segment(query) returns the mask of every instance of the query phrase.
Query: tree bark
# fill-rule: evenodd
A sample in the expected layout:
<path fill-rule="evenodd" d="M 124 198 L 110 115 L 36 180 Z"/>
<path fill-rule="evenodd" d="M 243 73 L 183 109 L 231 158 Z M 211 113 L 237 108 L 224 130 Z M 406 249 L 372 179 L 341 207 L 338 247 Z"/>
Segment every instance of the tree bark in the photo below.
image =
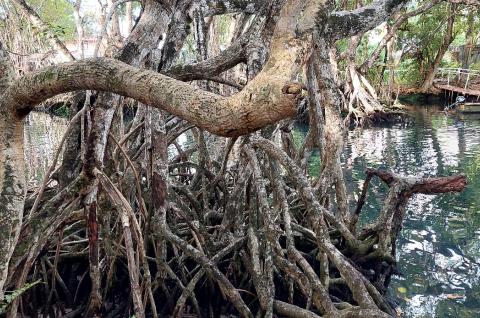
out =
<path fill-rule="evenodd" d="M 427 92 L 431 91 L 435 77 L 436 72 L 442 60 L 450 45 L 454 39 L 453 33 L 453 29 L 455 18 L 456 4 L 451 3 L 448 12 L 447 26 L 443 42 L 438 50 L 434 60 L 428 68 L 424 76 L 424 80 L 421 86 L 420 90 L 423 92 Z"/>
<path fill-rule="evenodd" d="M 47 36 L 47 38 L 50 43 L 55 49 L 59 51 L 63 58 L 68 61 L 76 60 L 71 53 L 64 44 L 49 28 L 41 19 L 37 13 L 23 0 L 11 0 L 16 4 L 17 4 L 28 17 L 32 23 L 34 25 L 44 32 Z"/>
<path fill-rule="evenodd" d="M 26 189 L 25 182 L 24 139 L 23 124 L 10 114 L 0 113 L 0 125 L 2 132 L 0 136 L 0 228 L 2 235 L 0 249 L 0 300 L 3 300 L 4 293 L 3 286 L 7 278 L 9 262 L 12 255 L 19 236 L 22 221 Z"/>
<path fill-rule="evenodd" d="M 240 92 L 227 98 L 200 90 L 182 82 L 151 71 L 141 70 L 112 59 L 94 59 L 68 63 L 47 68 L 14 81 L 2 94 L 0 104 L 0 129 L 3 133 L 0 148 L 0 185 L 1 218 L 5 220 L 7 236 L 0 239 L 0 245 L 5 247 L 5 254 L 1 254 L 0 265 L 1 273 L 0 290 L 3 290 L 7 267 L 20 230 L 26 188 L 23 161 L 23 118 L 40 102 L 57 94 L 77 90 L 88 89 L 115 93 L 130 97 L 149 105 L 165 110 L 215 134 L 223 136 L 237 136 L 257 130 L 267 125 L 295 115 L 296 107 L 304 86 L 295 81 L 312 49 L 312 32 L 325 32 L 320 48 L 329 47 L 323 43 L 345 35 L 367 30 L 399 8 L 405 2 L 401 0 L 376 1 L 370 5 L 352 12 L 340 12 L 332 15 L 341 26 L 338 31 L 331 28 L 318 29 L 319 25 L 324 27 L 333 21 L 322 13 L 327 8 L 325 0 L 302 2 L 288 0 L 283 7 L 276 25 L 270 47 L 271 53 L 262 71 Z M 148 22 L 130 35 L 126 46 L 119 56 L 123 61 L 131 62 L 140 55 L 143 43 L 134 41 L 143 39 L 142 31 L 155 30 L 155 15 L 149 16 Z M 345 189 L 340 186 L 343 182 L 339 173 L 338 151 L 340 147 L 335 149 L 333 165 L 337 174 L 335 181 L 340 214 L 345 217 L 347 204 Z M 89 198 L 85 201 L 89 216 L 88 220 L 92 237 L 92 265 L 98 260 L 95 248 L 95 194 L 88 194 Z M 103 141 L 94 144 L 98 154 L 87 159 L 100 161 L 89 164 L 102 166 L 107 130 L 97 137 Z M 330 100 L 332 107 L 327 120 L 333 119 L 332 125 L 339 127 L 341 119 L 337 101 Z M 236 291 L 224 290 L 246 316 L 251 315 Z M 327 77 L 326 84 L 318 85 L 321 89 L 325 88 L 334 95 L 327 97 L 335 100 L 336 87 L 330 82 L 331 78 Z M 165 222 L 162 227 L 169 241 L 189 249 L 165 228 Z M 326 135 L 331 145 L 340 142 L 337 135 L 326 131 Z M 224 276 L 213 268 L 217 280 L 229 288 Z M 94 193 L 95 183 L 87 180 L 86 193 Z M 88 167 L 83 173 L 91 174 L 93 167 Z M 108 128 L 110 124 L 97 121 L 97 125 L 103 125 Z M 158 37 L 147 44 L 157 44 Z M 201 263 L 210 266 L 201 256 Z M 369 20 L 365 15 L 366 11 L 371 15 Z M 357 22 L 348 24 L 353 19 Z"/>

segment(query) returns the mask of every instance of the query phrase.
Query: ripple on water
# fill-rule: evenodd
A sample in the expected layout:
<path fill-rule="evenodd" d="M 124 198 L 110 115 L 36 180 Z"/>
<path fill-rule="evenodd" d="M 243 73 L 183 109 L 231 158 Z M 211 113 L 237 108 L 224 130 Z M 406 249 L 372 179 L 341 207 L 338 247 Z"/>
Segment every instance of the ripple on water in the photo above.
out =
<path fill-rule="evenodd" d="M 399 299 L 405 317 L 458 317 L 467 318 L 480 317 L 480 115 L 474 114 L 458 116 L 446 116 L 438 107 L 416 107 L 411 111 L 416 121 L 408 124 L 396 124 L 385 127 L 377 127 L 349 132 L 346 140 L 345 151 L 342 158 L 351 199 L 360 193 L 363 184 L 365 167 L 388 169 L 401 174 L 419 176 L 450 175 L 459 173 L 466 174 L 469 182 L 466 190 L 460 194 L 447 194 L 439 196 L 418 195 L 411 199 L 407 208 L 407 215 L 398 245 L 398 258 L 401 276 L 393 278 L 390 289 L 393 296 Z M 368 200 L 362 213 L 362 224 L 367 223 L 375 218 L 382 206 L 386 191 L 386 186 L 374 179 L 369 190 Z M 310 167 L 319 165 L 318 158 L 313 158 Z"/>

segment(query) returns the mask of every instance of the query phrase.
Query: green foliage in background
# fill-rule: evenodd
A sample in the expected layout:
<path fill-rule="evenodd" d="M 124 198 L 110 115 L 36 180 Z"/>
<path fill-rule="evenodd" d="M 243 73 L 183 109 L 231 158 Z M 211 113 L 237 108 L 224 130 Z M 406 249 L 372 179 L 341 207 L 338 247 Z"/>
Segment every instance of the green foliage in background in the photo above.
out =
<path fill-rule="evenodd" d="M 397 30 L 394 48 L 395 54 L 402 52 L 401 58 L 395 70 L 395 82 L 400 85 L 418 87 L 423 81 L 426 72 L 432 64 L 444 40 L 447 27 L 448 13 L 450 4 L 446 2 L 441 2 L 425 13 L 410 18 Z M 473 43 L 480 44 L 480 10 L 471 6 L 457 5 L 453 33 L 454 39 L 442 61 L 439 67 L 450 68 L 462 67 L 455 49 L 466 45 L 467 41 L 468 30 L 473 29 Z M 362 38 L 356 52 L 356 62 L 359 66 L 372 55 L 378 44 L 383 37 L 384 26 L 368 31 Z M 388 66 L 385 62 L 385 48 L 381 53 L 373 67 L 367 70 L 366 76 L 370 82 L 376 86 L 385 84 L 388 80 Z M 348 49 L 348 39 L 342 39 L 335 44 L 339 55 Z M 422 5 L 425 1 L 411 2 L 405 12 L 414 10 Z M 345 69 L 345 61 L 339 61 L 338 65 L 341 77 Z M 468 66 L 472 69 L 480 69 L 480 62 L 475 61 Z M 394 18 L 387 23 L 394 24 Z"/>
<path fill-rule="evenodd" d="M 409 19 L 400 29 L 398 33 L 397 51 L 403 46 L 408 48 L 398 68 L 397 80 L 399 84 L 415 86 L 419 85 L 423 81 L 424 72 L 433 61 L 444 39 L 446 30 L 448 15 L 447 16 L 449 3 L 444 2 L 437 5 L 432 9 L 426 13 Z M 456 12 L 453 33 L 454 40 L 450 46 L 449 50 L 445 55 L 439 67 L 450 68 L 461 67 L 461 63 L 453 52 L 454 48 L 462 46 L 466 44 L 466 34 L 469 27 L 469 22 L 468 18 L 471 8 L 459 6 Z M 480 24 L 480 16 L 475 13 L 473 21 L 474 34 L 479 34 Z M 474 41 L 478 44 L 479 36 Z M 471 65 L 474 69 L 477 65 Z"/>
<path fill-rule="evenodd" d="M 28 4 L 34 9 L 44 22 L 48 25 L 50 30 L 54 32 L 61 40 L 71 40 L 75 38 L 75 27 L 73 15 L 73 8 L 72 4 L 64 0 L 28 0 Z"/>

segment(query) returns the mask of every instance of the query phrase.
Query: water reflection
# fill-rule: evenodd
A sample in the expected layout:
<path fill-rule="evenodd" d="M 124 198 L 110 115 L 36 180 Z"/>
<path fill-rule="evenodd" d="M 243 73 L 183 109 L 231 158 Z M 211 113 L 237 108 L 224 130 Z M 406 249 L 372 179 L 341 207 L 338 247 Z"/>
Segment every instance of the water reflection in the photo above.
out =
<path fill-rule="evenodd" d="M 397 259 L 402 276 L 393 278 L 390 290 L 393 295 L 399 299 L 405 317 L 480 317 L 480 133 L 480 119 L 479 115 L 452 116 L 446 117 L 440 108 L 429 106 L 412 109 L 413 122 L 353 131 L 348 134 L 343 160 L 352 203 L 364 180 L 364 171 L 366 167 L 388 169 L 401 174 L 418 176 L 447 175 L 462 173 L 467 175 L 469 184 L 463 193 L 438 196 L 417 195 L 409 202 L 407 216 L 399 242 Z M 368 200 L 361 222 L 366 223 L 375 217 L 380 209 L 386 190 L 384 185 L 376 180 L 370 190 Z M 319 163 L 313 158 L 312 166 Z"/>

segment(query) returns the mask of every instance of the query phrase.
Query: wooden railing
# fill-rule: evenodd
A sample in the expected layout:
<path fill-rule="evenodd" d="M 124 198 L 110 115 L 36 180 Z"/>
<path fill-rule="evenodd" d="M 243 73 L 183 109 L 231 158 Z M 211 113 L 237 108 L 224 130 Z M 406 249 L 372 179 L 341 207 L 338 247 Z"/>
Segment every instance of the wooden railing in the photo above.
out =
<path fill-rule="evenodd" d="M 480 71 L 468 69 L 456 68 L 439 68 L 434 79 L 440 81 L 445 82 L 449 85 L 453 85 L 457 86 L 461 85 L 465 89 L 467 89 L 470 83 L 480 81 Z"/>

